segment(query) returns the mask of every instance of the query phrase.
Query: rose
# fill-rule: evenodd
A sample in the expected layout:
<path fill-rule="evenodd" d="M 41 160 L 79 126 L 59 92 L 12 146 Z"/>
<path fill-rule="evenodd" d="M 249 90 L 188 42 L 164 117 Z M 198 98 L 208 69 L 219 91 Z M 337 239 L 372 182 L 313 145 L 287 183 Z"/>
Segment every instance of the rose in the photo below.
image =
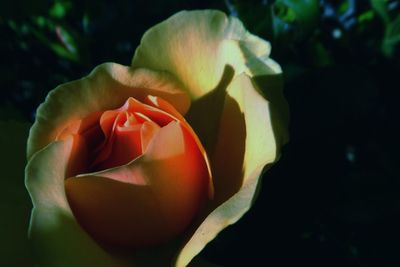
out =
<path fill-rule="evenodd" d="M 96 112 L 80 121 L 78 130 L 73 132 L 73 147 L 69 160 L 66 177 L 94 170 L 100 170 L 97 172 L 66 179 L 65 186 L 67 197 L 77 219 L 92 237 L 108 246 L 141 247 L 157 244 L 177 235 L 184 230 L 196 214 L 207 196 L 207 190 L 212 197 L 211 173 L 205 151 L 194 132 L 176 109 L 166 101 L 156 96 L 147 96 L 144 100 L 146 104 L 130 97 L 121 108 L 100 114 Z M 61 131 L 61 135 L 72 135 L 68 127 L 66 133 Z"/>
<path fill-rule="evenodd" d="M 287 108 L 281 92 L 281 71 L 279 66 L 269 58 L 270 47 L 269 43 L 247 32 L 239 20 L 232 17 L 227 18 L 221 11 L 201 11 L 181 12 L 150 29 L 144 36 L 134 55 L 131 67 L 109 63 L 98 66 L 88 77 L 62 85 L 51 92 L 38 110 L 35 123 L 32 127 L 28 141 L 28 164 L 26 168 L 26 184 L 34 206 L 31 219 L 30 234 L 40 263 L 49 266 L 117 266 L 127 264 L 163 266 L 167 265 L 186 266 L 196 254 L 226 226 L 237 221 L 251 206 L 263 170 L 277 159 L 281 145 L 287 141 L 286 127 L 287 117 Z M 96 235 L 95 224 L 83 218 L 87 213 L 98 215 L 89 202 L 92 196 L 103 204 L 111 204 L 107 208 L 111 213 L 113 206 L 111 195 L 123 199 L 129 183 L 119 188 L 112 179 L 123 179 L 136 177 L 138 182 L 156 181 L 168 177 L 171 184 L 163 182 L 152 188 L 154 183 L 149 184 L 156 200 L 165 200 L 167 204 L 160 208 L 152 208 L 152 198 L 140 193 L 127 195 L 136 200 L 144 200 L 135 209 L 142 207 L 142 215 L 151 217 L 154 212 L 171 214 L 183 212 L 185 221 L 179 221 L 177 228 L 164 233 L 163 229 L 150 238 L 153 233 L 139 232 L 145 224 L 134 225 L 133 232 L 144 235 L 139 243 L 126 242 L 134 247 L 127 257 L 116 251 L 109 239 Z M 96 158 L 102 155 L 101 149 L 92 149 L 90 144 L 80 145 L 80 135 L 85 142 L 94 141 L 100 131 L 91 138 L 84 137 L 86 125 L 93 126 L 100 122 L 103 113 L 118 113 L 111 121 L 122 127 L 130 127 L 129 118 L 132 114 L 128 106 L 130 101 L 145 102 L 156 109 L 167 110 L 168 124 L 159 125 L 163 129 L 178 124 L 172 134 L 166 134 L 168 142 L 160 142 L 166 149 L 154 149 L 161 154 L 165 153 L 160 164 L 157 157 L 148 157 L 145 150 L 145 154 L 130 162 L 132 155 L 116 160 L 115 155 L 108 154 L 109 163 L 97 168 Z M 185 146 L 193 147 L 194 168 L 189 168 L 187 177 L 193 177 L 193 183 L 179 176 L 173 179 L 171 173 L 179 173 L 181 163 L 172 168 L 164 168 L 162 162 L 171 158 L 175 150 L 168 141 L 180 143 L 182 136 L 186 136 Z M 175 208 L 170 203 L 177 203 L 185 197 L 169 202 L 173 192 L 179 194 L 193 188 L 195 194 L 190 194 L 189 208 Z M 91 165 L 79 166 L 80 158 L 92 158 Z M 207 186 L 214 186 L 213 199 L 207 199 Z M 166 244 L 153 247 L 138 248 L 138 246 L 163 242 L 168 240 Z M 122 246 L 120 229 L 115 229 L 119 238 L 110 240 Z M 208 181 L 207 157 L 213 182 Z M 89 186 L 78 184 L 85 179 L 90 179 Z M 168 222 L 181 219 L 172 215 Z M 119 121 L 118 114 L 125 114 L 123 121 Z M 114 229 L 100 228 L 112 234 Z M 86 157 L 83 148 L 90 147 Z M 114 218 L 123 224 L 125 218 Z M 85 209 L 78 205 L 89 205 Z M 148 120 L 154 121 L 156 116 Z M 104 194 L 110 194 L 103 199 Z"/>

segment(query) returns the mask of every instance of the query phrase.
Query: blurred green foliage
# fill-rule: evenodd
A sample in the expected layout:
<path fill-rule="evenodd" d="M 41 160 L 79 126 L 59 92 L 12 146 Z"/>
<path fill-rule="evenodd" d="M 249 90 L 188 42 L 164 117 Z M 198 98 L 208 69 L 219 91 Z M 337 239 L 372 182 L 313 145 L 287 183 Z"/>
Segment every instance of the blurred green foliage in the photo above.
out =
<path fill-rule="evenodd" d="M 13 88 L 4 93 L 2 98 L 4 102 L 17 103 L 32 112 L 49 89 L 72 78 L 77 78 L 86 73 L 88 69 L 97 64 L 109 60 L 128 64 L 142 33 L 153 24 L 180 9 L 205 8 L 217 8 L 239 17 L 251 31 L 272 41 L 274 57 L 283 65 L 288 65 L 287 77 L 297 76 L 290 71 L 301 71 L 305 69 L 331 66 L 351 62 L 355 57 L 363 63 L 372 64 L 383 56 L 389 59 L 397 57 L 400 38 L 400 19 L 398 1 L 380 0 L 363 1 L 345 0 L 307 0 L 303 1 L 291 0 L 258 0 L 194 1 L 190 4 L 183 1 L 176 0 L 166 3 L 160 0 L 134 2 L 125 0 L 112 3 L 105 1 L 42 0 L 32 1 L 19 0 L 0 3 L 0 32 L 3 36 L 1 43 L 1 54 L 5 59 L 3 67 L 19 69 L 18 73 L 27 73 L 19 63 L 22 59 L 39 67 L 43 71 L 43 64 L 51 62 L 46 70 L 53 74 L 57 70 L 50 84 L 46 84 L 40 89 L 26 88 L 13 84 L 14 81 L 23 82 L 25 87 L 31 85 L 32 79 L 21 79 L 4 75 L 0 82 L 8 88 Z M 42 84 L 47 74 L 39 77 L 35 84 Z M 150 13 L 142 17 L 143 9 Z M 26 100 L 20 95 L 29 95 Z"/>

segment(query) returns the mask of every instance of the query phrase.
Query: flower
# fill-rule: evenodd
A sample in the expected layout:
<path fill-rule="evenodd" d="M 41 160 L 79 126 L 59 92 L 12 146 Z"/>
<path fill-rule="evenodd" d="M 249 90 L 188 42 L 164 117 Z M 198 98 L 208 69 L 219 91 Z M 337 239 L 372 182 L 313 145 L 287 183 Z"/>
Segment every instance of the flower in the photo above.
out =
<path fill-rule="evenodd" d="M 39 262 L 46 266 L 87 266 L 164 265 L 185 266 L 225 227 L 237 221 L 250 207 L 254 199 L 262 172 L 279 157 L 281 145 L 287 142 L 287 106 L 282 94 L 282 79 L 280 66 L 269 58 L 270 44 L 246 31 L 238 19 L 213 10 L 180 12 L 147 31 L 135 53 L 130 67 L 108 62 L 99 66 L 87 77 L 61 85 L 52 91 L 39 108 L 28 139 L 26 177 L 26 184 L 34 206 L 31 217 L 30 236 L 35 245 Z M 110 224 L 98 225 L 89 218 L 101 219 L 104 214 L 114 214 L 113 207 L 118 210 L 113 199 L 134 200 L 150 226 L 160 225 L 150 219 L 162 213 L 176 229 L 166 232 L 162 229 L 154 237 L 148 231 L 138 232 L 146 223 L 134 224 L 133 235 L 123 240 L 126 229 L 109 229 Z M 142 127 L 146 120 L 150 130 L 158 131 L 137 139 L 145 144 L 140 152 L 127 155 L 123 152 L 115 155 L 107 150 L 107 143 L 119 147 L 117 133 L 110 134 L 110 124 L 121 127 L 118 131 L 127 131 L 134 126 Z M 151 186 L 158 182 L 162 185 L 151 191 L 155 196 L 166 204 L 161 207 L 152 205 L 152 198 L 146 193 L 127 189 L 126 177 Z M 175 155 L 182 156 L 182 150 L 176 148 L 181 141 L 190 153 L 184 155 L 194 159 L 186 161 L 180 160 L 171 168 L 159 164 Z M 133 245 L 128 254 L 122 254 L 112 246 L 116 245 Z M 191 182 L 175 174 L 182 173 L 182 168 L 187 169 Z M 98 203 L 106 207 L 104 213 L 95 210 Z M 98 127 L 94 135 L 85 133 L 94 126 Z M 80 146 L 80 139 L 96 144 Z M 112 218 L 129 228 L 123 218 Z M 137 243 L 132 240 L 136 234 L 143 234 Z M 154 114 L 146 113 L 143 107 L 154 110 Z M 166 121 L 157 123 L 159 116 L 164 116 Z M 161 132 L 166 132 L 165 138 L 157 138 Z M 103 142 L 95 140 L 102 133 Z M 187 162 L 193 162 L 192 167 L 186 167 Z M 171 200 L 172 192 L 179 195 Z M 159 244 L 158 246 L 144 247 L 150 244 Z M 82 148 L 88 147 L 87 156 Z M 132 147 L 139 146 L 134 140 Z M 175 209 L 174 205 L 186 207 Z M 83 159 L 90 161 L 82 165 Z M 129 216 L 128 222 L 134 223 Z"/>
<path fill-rule="evenodd" d="M 139 248 L 164 242 L 183 232 L 198 212 L 202 204 L 212 192 L 211 173 L 205 151 L 196 135 L 178 111 L 166 101 L 156 96 L 146 96 L 143 103 L 130 96 L 121 108 L 104 112 L 96 112 L 77 122 L 79 126 L 77 130 L 66 129 L 67 133 L 61 132 L 62 136 L 73 139 L 72 149 L 66 171 L 65 190 L 69 204 L 77 220 L 94 239 L 106 246 Z"/>

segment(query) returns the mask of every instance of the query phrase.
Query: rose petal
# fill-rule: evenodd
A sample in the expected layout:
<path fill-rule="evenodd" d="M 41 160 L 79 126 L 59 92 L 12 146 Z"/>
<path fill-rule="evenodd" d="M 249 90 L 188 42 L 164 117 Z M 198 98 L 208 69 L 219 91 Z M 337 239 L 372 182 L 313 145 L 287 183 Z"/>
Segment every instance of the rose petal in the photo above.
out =
<path fill-rule="evenodd" d="M 86 118 L 81 121 L 81 124 L 77 134 L 81 135 L 84 138 L 87 146 L 88 151 L 94 151 L 96 147 L 98 147 L 104 139 L 105 137 L 100 124 L 99 123 L 99 119 L 101 116 L 103 112 L 95 112 L 90 115 Z"/>
<path fill-rule="evenodd" d="M 212 10 L 204 10 L 202 11 L 183 11 L 176 14 L 147 31 L 144 35 L 139 46 L 136 51 L 132 61 L 132 67 L 143 67 L 156 70 L 168 71 L 180 80 L 184 85 L 188 93 L 195 99 L 205 94 L 215 88 L 221 77 L 226 64 L 231 65 L 237 75 L 245 71 L 249 76 L 281 72 L 280 66 L 269 58 L 270 50 L 270 44 L 246 31 L 241 22 L 236 17 L 227 17 L 223 12 Z"/>
<path fill-rule="evenodd" d="M 210 199 L 213 198 L 214 192 L 214 186 L 212 178 L 212 174 L 208 156 L 203 144 L 198 137 L 196 133 L 181 114 L 174 108 L 171 104 L 159 97 L 153 96 L 148 96 L 145 100 L 145 102 L 166 112 L 169 114 L 171 114 L 177 118 L 191 135 L 195 141 L 206 162 L 207 168 L 209 175 L 210 180 L 209 181 L 209 188 L 208 190 Z M 201 114 L 204 115 L 204 113 Z"/>
<path fill-rule="evenodd" d="M 175 117 L 168 113 L 162 110 L 146 104 L 143 103 L 145 103 L 148 96 L 146 96 L 143 102 L 139 102 L 139 101 L 135 99 L 130 97 L 126 102 L 125 105 L 119 110 L 126 110 L 131 112 L 132 113 L 138 113 L 148 118 L 151 118 L 151 122 L 152 121 L 156 123 L 160 126 L 164 126 L 171 122 L 171 121 L 176 119 Z"/>
<path fill-rule="evenodd" d="M 99 123 L 102 131 L 103 141 L 96 147 L 92 150 L 90 156 L 91 156 L 90 161 L 91 163 L 89 167 L 86 171 L 93 169 L 102 169 L 98 165 L 109 157 L 112 151 L 114 139 L 114 132 L 116 127 L 117 127 L 116 123 L 122 120 L 124 115 L 118 111 L 112 110 L 108 110 L 103 113 L 100 118 Z M 71 176 L 66 176 L 69 177 Z"/>
<path fill-rule="evenodd" d="M 111 110 L 122 106 L 128 97 L 133 97 L 139 100 L 143 100 L 148 95 L 154 95 L 162 97 L 174 105 L 180 113 L 185 114 L 190 104 L 189 97 L 180 89 L 184 86 L 171 75 L 164 72 L 160 72 L 143 69 L 135 69 L 114 63 L 105 63 L 95 68 L 87 77 L 61 85 L 49 93 L 45 101 L 38 109 L 36 115 L 36 120 L 31 129 L 27 147 L 27 154 L 28 160 L 36 152 L 56 139 L 56 137 L 72 123 L 82 119 L 97 111 Z M 74 134 L 79 129 L 76 127 L 72 127 L 68 134 Z"/>
<path fill-rule="evenodd" d="M 211 159 L 212 172 L 214 177 L 214 198 L 211 204 L 212 208 L 213 209 L 227 200 L 241 188 L 243 181 L 243 164 L 245 152 L 246 128 L 246 124 L 244 116 L 238 104 L 231 96 L 227 95 L 223 104 L 223 111 L 221 115 L 216 142 Z"/>
<path fill-rule="evenodd" d="M 66 177 L 68 177 L 73 176 L 86 171 L 88 167 L 88 149 L 87 144 L 85 138 L 77 134 L 72 135 L 68 138 L 73 138 L 73 144 L 69 158 L 67 169 L 65 173 Z"/>
<path fill-rule="evenodd" d="M 127 266 L 122 260 L 107 253 L 95 243 L 81 227 L 77 223 L 69 207 L 64 190 L 64 176 L 67 166 L 68 159 L 72 149 L 73 143 L 72 137 L 70 139 L 55 142 L 47 146 L 32 157 L 25 170 L 26 186 L 30 194 L 34 207 L 32 211 L 29 233 L 38 262 L 40 266 L 102 266 L 106 267 L 115 266 Z"/>
<path fill-rule="evenodd" d="M 160 127 L 156 124 L 155 123 L 150 121 L 151 122 L 144 122 L 142 127 L 141 130 L 141 135 L 142 153 L 145 153 L 147 150 L 148 146 L 153 138 L 160 129 Z"/>
<path fill-rule="evenodd" d="M 129 162 L 142 154 L 141 131 L 142 125 L 136 125 L 127 129 L 123 130 L 117 126 L 114 132 L 113 137 L 110 141 L 112 147 L 109 155 L 107 155 L 105 160 L 96 165 L 95 169 L 101 170 L 123 165 Z"/>
<path fill-rule="evenodd" d="M 247 75 L 243 74 L 234 79 L 227 91 L 229 96 L 236 101 L 244 117 L 245 123 L 245 143 L 243 163 L 243 177 L 241 181 L 242 184 L 238 192 L 231 196 L 228 200 L 211 212 L 189 237 L 187 242 L 177 256 L 176 267 L 186 266 L 192 259 L 192 258 L 202 250 L 208 242 L 212 240 L 222 229 L 235 222 L 249 209 L 252 203 L 261 174 L 265 166 L 274 162 L 279 157 L 279 148 L 276 141 L 281 136 L 275 136 L 275 130 L 270 116 L 271 108 L 270 104 L 256 89 L 250 78 Z M 218 146 L 225 147 L 227 144 L 217 144 L 216 162 L 223 162 L 223 153 L 218 154 Z M 215 183 L 218 185 L 219 176 L 214 176 Z M 222 171 L 221 175 L 227 175 L 230 171 Z M 218 200 L 218 192 L 216 189 L 216 197 Z M 233 122 L 226 121 L 229 124 Z"/>
<path fill-rule="evenodd" d="M 165 227 L 165 219 L 160 212 L 160 206 L 154 194 L 149 186 L 136 185 L 102 177 L 94 176 L 85 176 L 77 178 L 73 177 L 66 180 L 65 187 L 68 199 L 75 216 L 84 229 L 98 242 L 106 246 L 110 246 L 114 249 L 123 247 L 132 249 L 149 245 L 169 237 L 170 233 Z"/>
<path fill-rule="evenodd" d="M 164 111 L 181 121 L 185 121 L 184 117 L 169 103 L 161 98 L 156 96 L 147 96 L 144 101 L 144 103 L 148 104 Z"/>
<path fill-rule="evenodd" d="M 158 134 L 151 142 L 145 154 L 138 161 L 132 163 L 145 174 L 157 197 L 162 204 L 163 209 L 168 214 L 170 222 L 169 227 L 175 228 L 177 232 L 181 232 L 178 229 L 185 225 L 195 216 L 203 202 L 206 200 L 209 180 L 209 174 L 206 160 L 191 132 L 179 122 L 171 122 L 169 125 L 161 129 Z"/>

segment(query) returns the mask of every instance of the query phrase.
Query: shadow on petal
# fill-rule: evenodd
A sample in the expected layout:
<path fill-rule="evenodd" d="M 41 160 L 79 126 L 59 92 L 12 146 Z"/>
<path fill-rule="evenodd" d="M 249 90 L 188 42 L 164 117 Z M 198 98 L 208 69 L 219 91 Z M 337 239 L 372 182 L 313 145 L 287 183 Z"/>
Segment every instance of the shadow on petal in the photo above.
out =
<path fill-rule="evenodd" d="M 225 65 L 224 73 L 217 87 L 209 93 L 200 98 L 193 103 L 187 115 L 187 119 L 199 137 L 205 147 L 211 161 L 212 174 L 215 191 L 214 198 L 207 209 L 206 213 L 210 212 L 216 207 L 238 191 L 242 185 L 243 179 L 243 164 L 245 147 L 246 133 L 244 116 L 239 106 L 235 100 L 227 94 L 227 89 L 231 82 L 234 76 L 234 69 L 229 65 Z"/>
<path fill-rule="evenodd" d="M 215 192 L 215 198 L 213 199 L 211 208 L 213 209 L 225 201 L 237 192 L 238 192 L 242 185 L 243 181 L 243 165 L 245 150 L 246 130 L 244 116 L 235 100 L 227 94 L 220 122 L 220 126 L 218 132 L 216 145 L 211 160 L 211 164 L 213 167 L 214 186 Z"/>
<path fill-rule="evenodd" d="M 225 100 L 227 93 L 226 91 L 234 76 L 234 71 L 233 67 L 229 65 L 225 65 L 224 71 L 220 81 L 216 88 L 194 102 L 193 103 L 185 117 L 196 133 L 199 137 L 209 156 L 212 155 L 217 140 L 217 134 L 223 110 Z"/>
<path fill-rule="evenodd" d="M 283 91 L 283 78 L 282 74 L 277 74 L 273 75 L 266 75 L 256 76 L 252 78 L 252 82 L 255 87 L 261 94 L 265 96 L 269 103 L 269 108 L 271 120 L 272 128 L 278 148 L 285 144 L 289 141 L 288 128 L 290 117 L 288 104 L 284 96 Z"/>

